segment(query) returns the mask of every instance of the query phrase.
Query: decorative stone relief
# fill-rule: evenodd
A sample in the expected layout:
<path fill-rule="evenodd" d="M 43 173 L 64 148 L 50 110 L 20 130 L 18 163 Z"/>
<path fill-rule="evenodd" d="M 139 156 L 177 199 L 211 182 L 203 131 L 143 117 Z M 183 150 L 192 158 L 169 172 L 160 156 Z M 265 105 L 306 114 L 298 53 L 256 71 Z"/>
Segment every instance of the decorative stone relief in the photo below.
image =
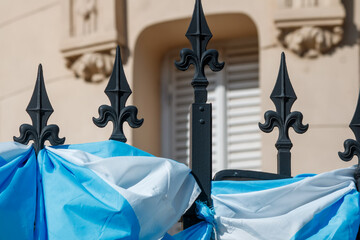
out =
<path fill-rule="evenodd" d="M 76 76 L 83 79 L 88 82 L 98 82 L 106 79 L 111 73 L 114 55 L 112 53 L 118 44 L 124 53 L 126 53 L 126 17 L 126 0 L 63 0 L 63 20 L 64 24 L 62 45 L 61 50 L 66 60 L 67 67 L 73 71 Z M 127 54 L 123 54 L 125 63 Z"/>
<path fill-rule="evenodd" d="M 275 15 L 275 24 L 279 31 L 278 38 L 282 45 L 302 57 L 316 57 L 331 51 L 334 47 L 340 43 L 343 37 L 343 23 L 345 16 L 345 10 L 340 0 L 278 0 L 278 8 Z"/>
<path fill-rule="evenodd" d="M 75 73 L 76 77 L 79 77 L 83 79 L 88 82 L 98 82 L 103 80 L 107 78 L 111 74 L 114 57 L 108 54 L 94 53 L 86 53 L 82 55 L 82 56 L 75 60 L 71 66 L 71 70 Z"/>

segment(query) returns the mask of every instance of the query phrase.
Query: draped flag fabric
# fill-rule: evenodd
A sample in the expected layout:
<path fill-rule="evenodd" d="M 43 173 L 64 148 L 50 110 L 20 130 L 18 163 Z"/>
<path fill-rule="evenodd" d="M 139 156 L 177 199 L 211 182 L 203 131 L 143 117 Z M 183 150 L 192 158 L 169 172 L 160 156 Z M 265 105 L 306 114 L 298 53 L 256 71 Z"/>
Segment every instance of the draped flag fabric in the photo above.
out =
<path fill-rule="evenodd" d="M 36 156 L 32 147 L 14 143 L 0 143 L 0 239 L 55 239 L 112 239 L 161 239 L 169 229 L 193 203 L 200 192 L 199 188 L 189 169 L 184 165 L 171 160 L 154 157 L 140 150 L 123 143 L 114 141 L 103 142 L 53 147 L 46 147 Z"/>
<path fill-rule="evenodd" d="M 187 166 L 168 159 L 158 158 L 121 142 L 106 141 L 95 143 L 47 147 L 36 156 L 33 148 L 16 143 L 0 143 L 0 240 L 21 240 L 98 239 L 193 240 L 233 240 L 244 239 L 248 240 L 307 239 L 355 239 L 360 225 L 359 195 L 354 182 L 354 167 L 336 170 L 316 175 L 302 175 L 290 179 L 259 181 L 218 181 L 212 183 L 212 196 L 214 209 L 210 209 L 203 203 L 197 202 L 197 214 L 201 222 L 173 236 L 165 234 L 170 228 L 192 204 L 201 192 Z"/>
<path fill-rule="evenodd" d="M 217 234 L 219 239 L 227 240 L 234 239 L 244 239 L 251 240 L 270 239 L 274 240 L 282 239 L 355 239 L 359 228 L 360 215 L 359 206 L 359 194 L 356 189 L 354 178 L 354 167 L 328 172 L 313 176 L 304 177 L 300 176 L 292 179 L 265 181 L 233 182 L 235 181 L 214 182 L 212 194 L 216 214 Z"/>
<path fill-rule="evenodd" d="M 210 240 L 213 233 L 217 236 L 211 239 L 226 240 L 237 240 L 241 239 L 252 240 L 296 240 L 311 239 L 315 240 L 332 239 L 355 239 L 359 229 L 360 219 L 359 195 L 354 182 L 354 166 L 317 175 L 302 175 L 290 179 L 259 181 L 215 181 L 212 185 L 212 196 L 215 215 L 211 221 L 209 217 L 204 218 L 204 211 L 206 216 L 210 216 L 204 209 L 198 213 L 200 219 L 205 220 L 173 236 L 167 236 L 166 240 Z M 198 208 L 205 208 L 203 203 L 200 207 L 197 201 Z"/>

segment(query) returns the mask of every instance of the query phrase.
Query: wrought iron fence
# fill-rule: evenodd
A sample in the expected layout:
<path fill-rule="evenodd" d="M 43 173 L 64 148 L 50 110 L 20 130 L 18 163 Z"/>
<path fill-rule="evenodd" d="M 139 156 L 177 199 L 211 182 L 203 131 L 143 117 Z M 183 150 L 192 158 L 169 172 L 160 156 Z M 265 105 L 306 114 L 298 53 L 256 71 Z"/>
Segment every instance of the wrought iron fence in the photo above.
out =
<path fill-rule="evenodd" d="M 180 53 L 181 60 L 175 63 L 178 70 L 186 71 L 192 63 L 195 67 L 195 73 L 191 83 L 194 90 L 194 101 L 191 106 L 191 117 L 190 168 L 202 191 L 198 199 L 212 207 L 211 194 L 211 182 L 227 179 L 254 179 L 263 180 L 291 178 L 291 149 L 293 145 L 289 137 L 289 130 L 291 126 L 296 132 L 301 134 L 307 132 L 309 124 L 302 124 L 303 116 L 301 112 L 291 110 L 293 104 L 297 98 L 288 75 L 284 53 L 281 54 L 279 73 L 273 90 L 270 97 L 276 106 L 276 111 L 267 111 L 264 116 L 265 122 L 259 124 L 260 129 L 267 133 L 271 132 L 276 126 L 279 130 L 279 136 L 275 145 L 278 151 L 277 158 L 277 174 L 257 171 L 235 170 L 231 169 L 219 171 L 212 180 L 212 105 L 207 100 L 207 89 L 208 83 L 204 69 L 207 64 L 212 71 L 219 71 L 223 69 L 225 63 L 219 63 L 218 59 L 219 55 L 217 50 L 206 48 L 212 36 L 202 8 L 201 0 L 196 0 L 193 15 L 186 36 L 190 41 L 192 49 L 182 49 Z M 132 93 L 125 75 L 120 54 L 120 48 L 117 47 L 115 60 L 111 76 L 105 92 L 110 101 L 110 105 L 103 105 L 99 107 L 99 117 L 92 120 L 97 127 L 105 127 L 109 121 L 113 122 L 113 131 L 109 139 L 125 142 L 127 141 L 123 131 L 123 125 L 126 121 L 133 129 L 141 126 L 144 120 L 137 118 L 138 109 L 134 106 L 126 106 L 126 101 Z M 34 148 L 37 153 L 44 147 L 44 142 L 49 141 L 51 145 L 59 145 L 64 144 L 65 138 L 59 138 L 59 126 L 46 124 L 53 110 L 45 88 L 42 66 L 39 65 L 35 88 L 29 104 L 26 110 L 32 121 L 32 125 L 23 123 L 20 127 L 20 137 L 14 137 L 14 141 L 25 144 L 32 140 Z M 360 159 L 360 95 L 353 119 L 350 124 L 350 128 L 354 132 L 355 140 L 349 139 L 344 142 L 345 151 L 338 154 L 343 161 L 349 161 L 356 155 Z M 200 221 L 196 217 L 194 205 L 184 214 L 183 219 L 184 229 Z M 354 175 L 358 190 L 360 185 L 360 170 L 359 163 Z"/>

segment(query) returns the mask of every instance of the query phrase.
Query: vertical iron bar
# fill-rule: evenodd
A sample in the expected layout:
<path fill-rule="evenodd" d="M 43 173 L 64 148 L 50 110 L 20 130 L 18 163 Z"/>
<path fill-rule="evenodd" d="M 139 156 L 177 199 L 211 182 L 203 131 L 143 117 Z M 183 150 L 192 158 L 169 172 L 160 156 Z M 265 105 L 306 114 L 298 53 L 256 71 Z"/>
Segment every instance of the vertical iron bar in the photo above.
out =
<path fill-rule="evenodd" d="M 211 207 L 211 189 L 212 167 L 212 108 L 211 104 L 201 103 L 193 103 L 191 107 L 191 139 L 190 166 L 194 174 L 197 178 L 197 180 L 201 183 L 205 196 L 201 196 L 200 200 L 207 203 Z"/>
<path fill-rule="evenodd" d="M 192 18 L 188 29 L 186 35 L 192 45 L 192 49 L 182 49 L 180 53 L 181 61 L 174 63 L 179 70 L 186 71 L 192 63 L 195 67 L 195 73 L 191 84 L 194 89 L 194 102 L 191 107 L 191 118 L 190 155 L 190 165 L 193 174 L 202 190 L 202 194 L 198 198 L 209 206 L 212 206 L 211 195 L 212 156 L 212 108 L 211 104 L 207 103 L 207 87 L 209 83 L 205 75 L 204 69 L 207 64 L 212 71 L 219 71 L 224 67 L 224 63 L 218 63 L 218 52 L 212 49 L 208 50 L 206 48 L 209 41 L 213 36 L 207 24 L 202 7 L 201 0 L 196 0 Z M 193 206 L 184 217 L 184 229 L 190 226 L 198 221 Z"/>

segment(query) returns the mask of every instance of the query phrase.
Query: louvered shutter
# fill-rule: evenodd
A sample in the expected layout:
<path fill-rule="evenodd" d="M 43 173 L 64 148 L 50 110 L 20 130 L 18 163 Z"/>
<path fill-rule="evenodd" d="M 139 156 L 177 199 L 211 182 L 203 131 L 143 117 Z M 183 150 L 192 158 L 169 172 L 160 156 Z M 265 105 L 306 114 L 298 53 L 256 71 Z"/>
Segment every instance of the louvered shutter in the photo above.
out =
<path fill-rule="evenodd" d="M 226 76 L 227 96 L 226 100 L 227 104 L 227 156 L 227 168 L 240 169 L 261 169 L 261 138 L 258 123 L 260 120 L 261 109 L 260 108 L 260 93 L 258 77 L 258 56 L 257 47 L 251 46 L 243 46 L 226 50 L 227 61 Z"/>
<path fill-rule="evenodd" d="M 260 169 L 261 165 L 261 145 L 260 132 L 258 128 L 258 123 L 260 119 L 260 93 L 258 81 L 258 54 L 256 45 L 246 45 L 221 47 L 221 55 L 226 63 L 224 71 L 215 73 L 206 68 L 206 75 L 209 81 L 208 92 L 208 102 L 211 102 L 213 106 L 213 172 L 226 168 L 251 169 Z M 169 96 L 168 101 L 164 102 L 162 107 L 167 107 L 167 116 L 163 117 L 164 121 L 170 121 L 169 128 L 163 131 L 170 131 L 165 140 L 170 142 L 171 150 L 168 156 L 180 162 L 188 163 L 189 155 L 189 131 L 190 127 L 189 123 L 190 117 L 189 112 L 190 106 L 193 101 L 193 90 L 190 84 L 194 73 L 194 68 L 184 72 L 177 70 L 171 65 L 172 70 L 169 79 L 163 80 L 168 87 L 163 88 Z M 172 64 L 178 55 L 173 54 L 168 58 L 168 62 Z"/>

